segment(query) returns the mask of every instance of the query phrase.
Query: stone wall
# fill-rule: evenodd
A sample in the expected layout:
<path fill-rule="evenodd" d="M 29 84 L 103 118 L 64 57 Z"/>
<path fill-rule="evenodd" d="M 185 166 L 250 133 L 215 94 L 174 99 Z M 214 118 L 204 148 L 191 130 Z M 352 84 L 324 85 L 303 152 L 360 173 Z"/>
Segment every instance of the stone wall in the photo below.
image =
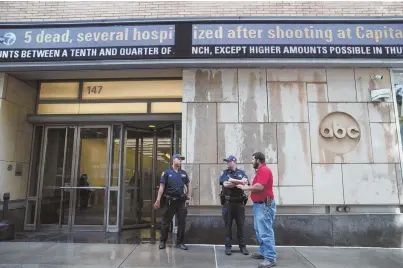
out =
<path fill-rule="evenodd" d="M 26 198 L 27 184 L 28 179 L 31 145 L 33 131 L 33 127 L 25 121 L 27 113 L 34 113 L 36 100 L 36 89 L 29 85 L 20 81 L 13 77 L 0 72 L 0 166 L 0 201 L 4 192 L 10 192 L 11 200 L 20 200 Z M 18 166 L 22 166 L 21 175 L 15 173 Z"/>
<path fill-rule="evenodd" d="M 248 176 L 252 178 L 254 173 L 251 163 L 252 152 L 263 151 L 274 174 L 275 196 L 279 205 L 284 205 L 397 204 L 403 202 L 403 197 L 401 189 L 399 148 L 396 128 L 393 98 L 381 103 L 371 102 L 370 90 L 377 88 L 391 88 L 391 77 L 388 69 L 190 69 L 183 72 L 183 141 L 182 148 L 186 159 L 184 167 L 190 174 L 194 190 L 193 203 L 201 206 L 219 205 L 219 189 L 218 178 L 225 165 L 222 160 L 226 155 L 233 154 L 238 157 L 240 167 L 246 170 Z M 340 134 L 335 130 L 333 137 L 324 137 L 329 129 L 341 127 Z M 383 80 L 373 80 L 369 77 L 373 74 L 383 74 Z M 320 127 L 326 133 L 321 136 Z"/>
<path fill-rule="evenodd" d="M 142 18 L 189 17 L 240 17 L 257 16 L 261 17 L 270 16 L 375 16 L 403 16 L 403 1 L 397 1 L 247 1 L 243 2 L 239 1 L 17 1 L 1 1 L 0 6 L 0 20 L 5 22 L 26 21 L 51 21 L 119 19 Z"/>

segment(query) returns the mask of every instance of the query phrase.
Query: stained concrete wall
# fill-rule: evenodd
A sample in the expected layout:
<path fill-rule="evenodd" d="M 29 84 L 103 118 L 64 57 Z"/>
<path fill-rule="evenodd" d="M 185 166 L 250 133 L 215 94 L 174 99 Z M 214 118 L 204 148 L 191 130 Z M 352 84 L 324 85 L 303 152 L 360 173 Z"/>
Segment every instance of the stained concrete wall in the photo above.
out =
<path fill-rule="evenodd" d="M 29 169 L 32 135 L 33 137 L 33 127 L 26 122 L 26 115 L 34 112 L 36 100 L 36 89 L 29 85 L 13 77 L 0 72 L 0 165 L 0 201 L 4 192 L 10 192 L 12 200 L 26 199 L 27 184 Z M 22 164 L 22 176 L 15 175 L 17 164 Z M 10 165 L 11 170 L 7 169 Z"/>
<path fill-rule="evenodd" d="M 221 160 L 227 155 L 232 154 L 237 155 L 241 168 L 245 169 L 249 177 L 253 177 L 254 172 L 251 165 L 252 152 L 263 151 L 275 177 L 275 195 L 279 205 L 398 204 L 403 202 L 400 174 L 400 159 L 393 99 L 380 103 L 372 103 L 370 97 L 370 90 L 377 88 L 391 88 L 391 79 L 388 69 L 188 69 L 183 72 L 183 134 L 182 147 L 186 158 L 184 167 L 191 176 L 194 190 L 193 205 L 219 205 L 219 191 L 218 176 L 225 166 Z M 358 139 L 345 138 L 340 140 L 323 138 L 318 129 L 324 124 L 330 124 L 335 120 L 339 122 L 351 122 L 361 131 Z M 373 74 L 381 74 L 385 77 L 381 80 L 373 80 L 369 77 Z"/>

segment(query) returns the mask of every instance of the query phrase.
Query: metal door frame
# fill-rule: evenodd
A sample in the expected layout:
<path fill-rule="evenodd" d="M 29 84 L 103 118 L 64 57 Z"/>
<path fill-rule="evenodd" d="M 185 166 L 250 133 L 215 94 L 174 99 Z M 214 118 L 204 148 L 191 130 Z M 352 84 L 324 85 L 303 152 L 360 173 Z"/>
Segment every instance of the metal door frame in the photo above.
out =
<path fill-rule="evenodd" d="M 153 161 L 151 175 L 153 181 L 155 171 L 154 164 L 154 153 L 155 135 L 155 131 L 153 130 L 144 129 L 124 126 L 123 130 L 124 132 L 123 153 L 122 164 L 123 162 L 122 169 L 122 174 L 125 169 L 126 165 L 126 153 L 127 131 L 131 131 L 143 133 L 152 134 L 153 143 L 153 147 L 152 160 Z M 121 178 L 121 190 L 120 188 L 121 194 L 121 211 L 120 215 L 122 219 L 121 224 L 121 230 L 128 229 L 143 228 L 152 227 L 153 223 L 152 218 L 150 223 L 138 224 L 124 225 L 124 213 L 125 209 L 124 200 L 126 192 L 126 187 L 124 181 L 124 175 Z M 138 156 L 140 155 L 138 151 L 136 151 L 136 162 L 138 162 Z M 151 205 L 153 205 L 153 199 L 152 197 L 153 193 L 151 193 Z M 143 158 L 141 153 L 141 163 Z M 151 213 L 152 215 L 154 210 L 153 208 Z M 140 163 L 140 169 L 142 167 Z M 153 192 L 153 186 L 151 190 Z"/>
<path fill-rule="evenodd" d="M 108 188 L 109 188 L 111 157 L 110 149 L 111 145 L 111 132 L 112 126 L 108 125 L 85 125 L 81 126 L 73 125 L 51 126 L 44 126 L 43 135 L 44 135 L 40 159 L 38 197 L 38 207 L 36 215 L 37 226 L 42 230 L 56 230 L 79 231 L 91 231 L 106 230 L 107 222 L 107 215 L 109 215 L 109 193 Z M 59 218 L 59 224 L 40 224 L 40 218 L 42 207 L 42 201 L 43 181 L 44 169 L 46 162 L 46 154 L 48 146 L 48 133 L 49 129 L 65 129 L 64 153 L 62 177 L 62 186 L 58 187 L 61 189 L 61 198 L 60 211 L 62 206 L 64 194 L 64 189 L 69 189 L 73 192 L 70 196 L 68 221 L 67 225 L 61 225 L 62 212 L 60 212 Z M 93 128 L 103 128 L 108 130 L 107 145 L 106 178 L 104 187 L 77 187 L 79 169 L 79 163 L 81 155 L 81 129 L 91 129 Z M 74 225 L 75 215 L 75 208 L 77 201 L 77 195 L 75 189 L 82 189 L 80 188 L 101 189 L 105 189 L 104 198 L 104 210 L 103 225 Z M 65 178 L 65 169 L 68 159 L 66 159 L 67 147 L 67 138 L 69 128 L 74 128 L 74 138 L 71 168 L 71 186 L 64 186 Z"/>

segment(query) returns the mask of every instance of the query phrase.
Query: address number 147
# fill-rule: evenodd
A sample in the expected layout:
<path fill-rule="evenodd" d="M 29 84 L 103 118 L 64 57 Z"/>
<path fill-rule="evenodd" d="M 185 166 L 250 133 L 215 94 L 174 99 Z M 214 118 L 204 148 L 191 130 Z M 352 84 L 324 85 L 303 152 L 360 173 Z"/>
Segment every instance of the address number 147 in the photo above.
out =
<path fill-rule="evenodd" d="M 100 94 L 103 88 L 103 86 L 88 86 L 87 88 L 89 96 L 91 94 Z"/>

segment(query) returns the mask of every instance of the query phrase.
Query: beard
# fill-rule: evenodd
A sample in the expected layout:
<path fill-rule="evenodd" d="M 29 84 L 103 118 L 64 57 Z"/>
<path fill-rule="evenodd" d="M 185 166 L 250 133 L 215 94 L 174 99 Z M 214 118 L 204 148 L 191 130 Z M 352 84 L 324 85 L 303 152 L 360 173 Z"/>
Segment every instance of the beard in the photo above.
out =
<path fill-rule="evenodd" d="M 256 169 L 260 166 L 259 165 L 256 161 L 254 164 L 253 162 L 253 168 Z"/>

